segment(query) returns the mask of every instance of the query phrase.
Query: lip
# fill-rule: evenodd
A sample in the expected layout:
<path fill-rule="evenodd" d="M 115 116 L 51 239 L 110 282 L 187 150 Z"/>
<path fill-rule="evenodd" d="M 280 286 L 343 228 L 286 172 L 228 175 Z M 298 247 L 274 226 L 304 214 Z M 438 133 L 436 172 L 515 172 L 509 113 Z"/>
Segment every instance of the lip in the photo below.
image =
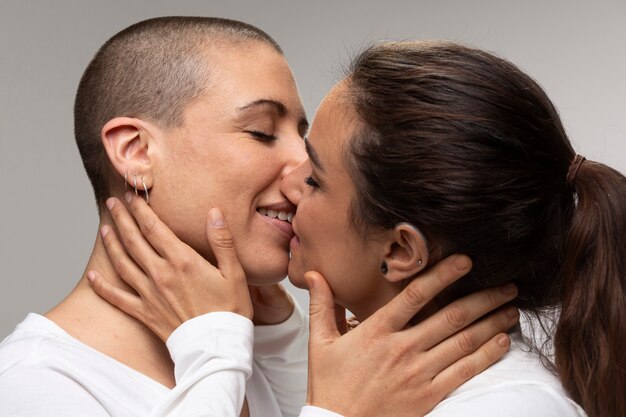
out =
<path fill-rule="evenodd" d="M 294 234 L 293 227 L 289 222 L 275 218 L 268 217 L 257 212 L 256 214 L 261 217 L 263 221 L 276 228 L 290 240 L 293 238 Z M 276 210 L 273 207 L 272 210 Z"/>
<path fill-rule="evenodd" d="M 285 212 L 296 213 L 296 206 L 287 201 L 283 201 L 281 202 L 275 203 L 267 205 L 259 205 L 257 206 L 257 210 L 261 208 L 268 210 L 281 211 Z"/>
<path fill-rule="evenodd" d="M 294 218 L 292 219 L 292 223 L 291 223 L 293 231 L 293 236 L 290 241 L 290 251 L 292 251 L 300 246 L 300 240 L 298 234 L 296 230 L 297 226 L 296 227 L 295 220 L 296 216 L 294 214 Z"/>
<path fill-rule="evenodd" d="M 299 248 L 300 244 L 300 241 L 298 235 L 294 234 L 290 241 L 290 250 L 292 251 L 295 249 Z"/>

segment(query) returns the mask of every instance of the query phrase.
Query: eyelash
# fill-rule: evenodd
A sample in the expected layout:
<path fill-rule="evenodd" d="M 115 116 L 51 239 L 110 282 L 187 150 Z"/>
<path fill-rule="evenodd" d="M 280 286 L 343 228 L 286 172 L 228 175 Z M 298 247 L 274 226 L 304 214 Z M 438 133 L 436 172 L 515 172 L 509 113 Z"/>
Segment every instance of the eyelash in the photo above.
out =
<path fill-rule="evenodd" d="M 266 133 L 259 131 L 251 130 L 253 131 L 247 131 L 247 133 L 248 133 L 257 139 L 264 141 L 272 141 L 277 139 L 277 137 L 273 135 L 270 135 Z"/>
<path fill-rule="evenodd" d="M 307 185 L 313 188 L 319 188 L 319 184 L 315 181 L 311 175 L 310 175 L 306 177 L 304 181 L 306 185 Z"/>

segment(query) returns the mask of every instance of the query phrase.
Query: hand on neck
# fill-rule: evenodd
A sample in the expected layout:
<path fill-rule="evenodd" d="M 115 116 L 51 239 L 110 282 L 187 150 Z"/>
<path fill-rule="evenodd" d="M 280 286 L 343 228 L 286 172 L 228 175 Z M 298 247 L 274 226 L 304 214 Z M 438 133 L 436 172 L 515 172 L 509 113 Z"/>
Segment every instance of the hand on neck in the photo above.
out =
<path fill-rule="evenodd" d="M 125 313 L 98 296 L 91 288 L 86 277 L 88 271 L 95 270 L 113 284 L 121 288 L 132 290 L 119 276 L 108 257 L 102 239 L 98 233 L 89 261 L 78 284 L 65 299 L 45 315 L 66 331 L 71 336 L 83 343 L 148 376 L 167 386 L 173 386 L 173 365 L 164 343 L 148 328 L 131 316 Z M 99 228 L 104 224 L 112 224 L 107 217 L 102 216 Z"/>

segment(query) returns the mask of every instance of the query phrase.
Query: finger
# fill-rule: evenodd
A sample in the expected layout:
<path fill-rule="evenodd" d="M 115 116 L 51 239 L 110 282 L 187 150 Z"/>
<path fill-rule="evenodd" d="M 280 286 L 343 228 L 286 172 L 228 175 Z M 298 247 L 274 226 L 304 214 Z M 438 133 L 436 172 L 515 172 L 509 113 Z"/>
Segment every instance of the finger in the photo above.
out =
<path fill-rule="evenodd" d="M 107 255 L 115 270 L 122 280 L 132 287 L 136 291 L 141 295 L 145 293 L 146 289 L 150 286 L 149 280 L 145 273 L 138 268 L 134 261 L 129 258 L 126 251 L 122 246 L 115 233 L 110 226 L 104 225 L 101 229 L 101 235 Z"/>
<path fill-rule="evenodd" d="M 443 308 L 431 317 L 427 319 L 410 329 L 409 332 L 420 335 L 419 340 L 419 348 L 428 349 L 461 330 L 481 317 L 514 299 L 517 295 L 517 289 L 512 283 L 502 286 L 488 289 L 468 295 L 458 300 Z"/>
<path fill-rule="evenodd" d="M 215 257 L 218 267 L 224 276 L 230 279 L 246 279 L 238 259 L 235 246 L 234 241 L 226 223 L 224 216 L 219 208 L 215 207 L 209 211 L 206 230 L 209 243 Z"/>
<path fill-rule="evenodd" d="M 403 329 L 412 317 L 422 309 L 430 300 L 444 289 L 467 273 L 471 267 L 471 260 L 463 255 L 453 255 L 441 261 L 428 271 L 408 284 L 401 293 L 380 309 L 366 321 L 370 325 L 378 326 L 391 332 Z"/>
<path fill-rule="evenodd" d="M 438 402 L 451 392 L 470 379 L 482 372 L 490 366 L 497 362 L 508 350 L 510 346 L 510 338 L 505 334 L 499 334 L 491 339 L 472 354 L 456 362 L 437 375 L 431 383 L 434 401 Z"/>
<path fill-rule="evenodd" d="M 140 231 L 137 225 L 125 206 L 117 198 L 109 198 L 106 203 L 114 222 L 120 239 L 123 245 L 134 260 L 145 272 L 149 273 L 154 270 L 155 263 L 162 258 L 146 240 Z"/>
<path fill-rule="evenodd" d="M 429 350 L 427 363 L 429 363 L 433 371 L 437 373 L 449 366 L 466 355 L 470 355 L 498 334 L 503 333 L 518 323 L 519 313 L 517 309 L 513 306 L 508 306 L 494 313 L 491 314 L 451 337 Z"/>
<path fill-rule="evenodd" d="M 304 276 L 309 290 L 310 300 L 309 309 L 310 321 L 309 325 L 310 333 L 310 344 L 313 345 L 320 343 L 330 342 L 341 335 L 337 327 L 335 305 L 332 292 L 326 281 L 322 275 L 313 271 L 308 271 Z"/>
<path fill-rule="evenodd" d="M 134 195 L 129 192 L 125 194 L 129 210 L 143 236 L 161 257 L 168 259 L 179 259 L 182 251 L 188 247 L 185 243 L 180 240 L 175 234 L 156 214 L 143 198 Z"/>
<path fill-rule="evenodd" d="M 131 293 L 112 284 L 101 275 L 94 271 L 89 271 L 87 274 L 88 281 L 93 291 L 106 301 L 116 307 L 128 314 L 140 320 L 142 315 L 142 303 L 140 298 Z"/>

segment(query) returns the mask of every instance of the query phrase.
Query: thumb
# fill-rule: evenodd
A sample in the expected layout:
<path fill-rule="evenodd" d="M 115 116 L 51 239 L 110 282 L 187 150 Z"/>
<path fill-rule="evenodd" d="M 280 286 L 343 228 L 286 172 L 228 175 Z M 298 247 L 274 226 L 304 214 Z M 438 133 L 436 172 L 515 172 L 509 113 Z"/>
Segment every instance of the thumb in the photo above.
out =
<path fill-rule="evenodd" d="M 308 271 L 304 277 L 309 288 L 310 300 L 309 310 L 310 320 L 310 344 L 314 345 L 322 343 L 328 343 L 334 340 L 340 336 L 335 317 L 335 305 L 332 292 L 325 279 L 320 273 L 313 271 Z"/>
<path fill-rule="evenodd" d="M 236 251 L 234 241 L 221 211 L 219 208 L 215 207 L 209 211 L 208 216 L 206 230 L 208 242 L 216 259 L 217 265 L 225 278 L 236 278 L 243 274 L 243 270 L 239 262 Z"/>

